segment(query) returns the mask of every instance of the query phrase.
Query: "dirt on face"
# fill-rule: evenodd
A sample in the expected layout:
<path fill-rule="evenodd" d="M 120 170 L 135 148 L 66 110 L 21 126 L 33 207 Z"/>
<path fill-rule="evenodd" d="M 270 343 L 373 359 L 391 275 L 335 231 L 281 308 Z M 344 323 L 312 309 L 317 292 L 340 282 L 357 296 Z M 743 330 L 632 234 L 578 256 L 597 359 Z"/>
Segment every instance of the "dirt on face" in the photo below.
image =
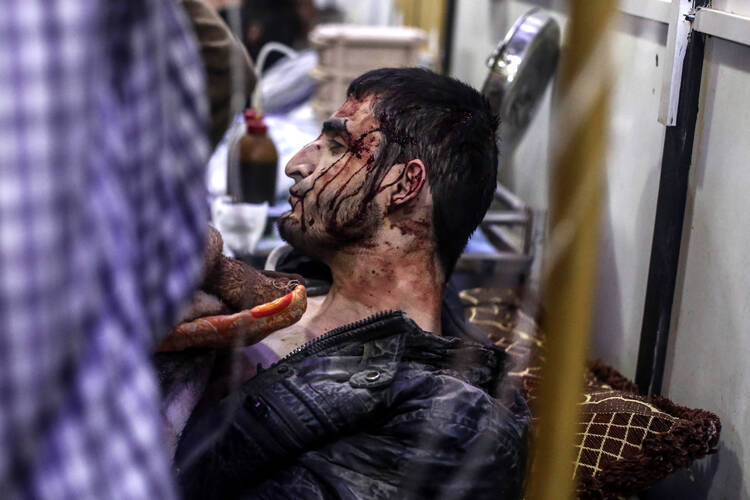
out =
<path fill-rule="evenodd" d="M 382 224 L 383 213 L 374 200 L 378 192 L 377 185 L 373 185 L 375 158 L 382 136 L 372 109 L 373 97 L 367 97 L 359 100 L 349 99 L 324 125 L 321 136 L 301 150 L 287 165 L 287 174 L 296 179 L 295 185 L 290 189 L 292 209 L 281 217 L 279 226 L 282 237 L 301 250 L 316 257 L 329 251 L 338 249 L 343 245 L 353 245 L 366 242 Z"/>

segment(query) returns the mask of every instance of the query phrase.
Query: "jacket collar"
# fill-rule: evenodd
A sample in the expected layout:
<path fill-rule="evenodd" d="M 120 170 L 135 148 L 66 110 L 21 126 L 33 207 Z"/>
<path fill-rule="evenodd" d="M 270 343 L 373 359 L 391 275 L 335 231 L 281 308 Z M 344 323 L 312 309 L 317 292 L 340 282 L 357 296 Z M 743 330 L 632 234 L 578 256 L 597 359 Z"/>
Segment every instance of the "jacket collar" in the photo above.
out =
<path fill-rule="evenodd" d="M 506 353 L 491 344 L 485 344 L 474 341 L 470 335 L 463 335 L 460 328 L 453 330 L 457 335 L 440 337 L 424 331 L 400 310 L 382 312 L 360 321 L 336 329 L 320 338 L 320 342 L 337 345 L 341 342 L 359 342 L 363 344 L 363 354 L 360 363 L 361 368 L 350 377 L 350 383 L 353 387 L 374 389 L 384 387 L 391 383 L 402 361 L 422 361 L 439 368 L 446 368 L 461 374 L 471 383 L 492 393 L 505 370 Z M 315 351 L 314 340 L 310 347 Z M 304 350 L 298 354 L 305 355 Z"/>

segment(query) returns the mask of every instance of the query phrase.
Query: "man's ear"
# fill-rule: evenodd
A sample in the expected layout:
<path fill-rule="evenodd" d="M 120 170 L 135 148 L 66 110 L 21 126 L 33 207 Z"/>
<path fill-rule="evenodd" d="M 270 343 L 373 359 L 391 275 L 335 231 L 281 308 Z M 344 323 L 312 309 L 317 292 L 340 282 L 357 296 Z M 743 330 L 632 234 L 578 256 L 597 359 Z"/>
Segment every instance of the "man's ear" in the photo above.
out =
<path fill-rule="evenodd" d="M 426 169 L 424 163 L 418 159 L 414 159 L 405 164 L 401 173 L 391 192 L 390 200 L 392 208 L 396 208 L 408 202 L 419 195 L 426 181 Z"/>

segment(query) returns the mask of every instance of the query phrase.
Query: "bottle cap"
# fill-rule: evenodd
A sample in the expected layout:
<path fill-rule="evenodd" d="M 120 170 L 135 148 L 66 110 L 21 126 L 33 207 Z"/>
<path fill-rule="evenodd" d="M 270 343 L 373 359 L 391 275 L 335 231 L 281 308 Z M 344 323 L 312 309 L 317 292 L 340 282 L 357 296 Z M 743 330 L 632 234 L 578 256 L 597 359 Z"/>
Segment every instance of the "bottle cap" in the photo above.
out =
<path fill-rule="evenodd" d="M 262 135 L 267 133 L 267 128 L 266 124 L 262 121 L 262 115 L 259 115 L 253 107 L 244 111 L 244 116 L 248 134 L 253 134 Z"/>

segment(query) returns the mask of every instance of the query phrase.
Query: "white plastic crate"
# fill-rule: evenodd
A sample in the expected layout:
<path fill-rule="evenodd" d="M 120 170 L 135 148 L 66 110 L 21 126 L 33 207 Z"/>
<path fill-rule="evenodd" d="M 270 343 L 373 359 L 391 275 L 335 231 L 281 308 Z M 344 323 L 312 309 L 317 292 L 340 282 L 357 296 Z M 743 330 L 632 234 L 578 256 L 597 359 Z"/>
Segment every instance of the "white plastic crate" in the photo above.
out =
<path fill-rule="evenodd" d="M 420 51 L 427 38 L 425 32 L 416 28 L 402 27 L 370 26 L 329 24 L 316 27 L 310 35 L 311 43 L 318 53 L 318 65 L 310 75 L 318 82 L 318 89 L 311 103 L 316 115 L 322 119 L 329 116 L 345 102 L 347 87 L 354 78 L 369 70 L 384 67 L 400 67 L 417 66 L 420 59 Z"/>

